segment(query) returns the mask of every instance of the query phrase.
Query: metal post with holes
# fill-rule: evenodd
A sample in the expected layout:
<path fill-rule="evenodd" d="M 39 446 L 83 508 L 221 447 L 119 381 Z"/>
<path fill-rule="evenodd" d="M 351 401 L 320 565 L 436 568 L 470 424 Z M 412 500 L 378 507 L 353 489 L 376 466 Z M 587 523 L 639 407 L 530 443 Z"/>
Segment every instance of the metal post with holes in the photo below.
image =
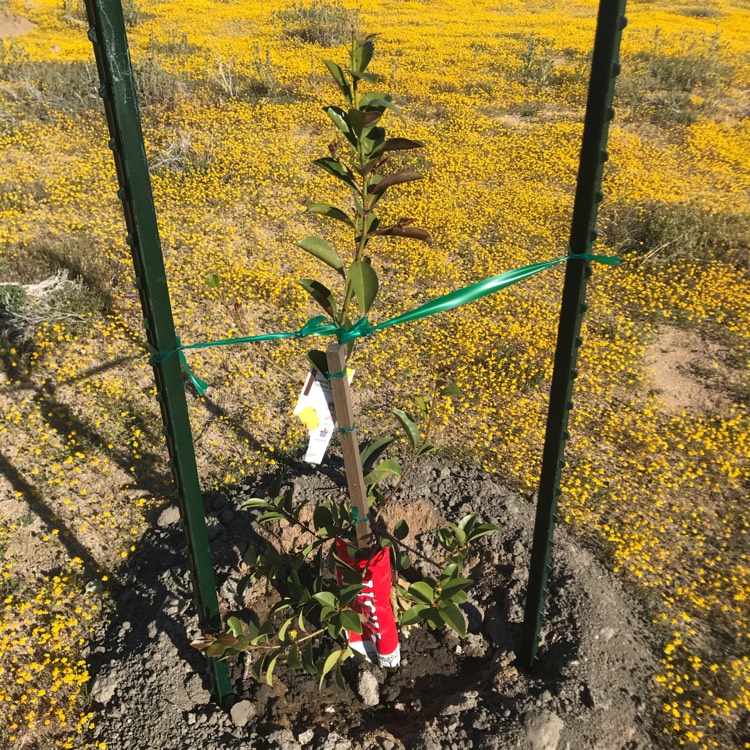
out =
<path fill-rule="evenodd" d="M 131 249 L 135 268 L 135 284 L 139 291 L 148 343 L 152 356 L 158 399 L 160 404 L 181 519 L 187 542 L 187 553 L 199 623 L 205 633 L 217 632 L 221 626 L 217 593 L 181 368 L 178 355 L 162 358 L 156 355 L 176 350 L 177 343 L 145 149 L 135 85 L 120 0 L 85 0 L 90 29 L 87 34 L 93 45 L 110 135 L 109 146 L 113 152 L 119 185 L 118 196 L 122 202 L 128 233 L 126 240 Z M 212 694 L 220 700 L 232 692 L 227 663 L 209 659 L 209 671 Z"/>
<path fill-rule="evenodd" d="M 561 471 L 565 464 L 564 455 L 569 413 L 573 406 L 571 399 L 578 351 L 581 344 L 580 332 L 583 316 L 587 308 L 585 298 L 587 280 L 591 273 L 589 261 L 572 259 L 567 262 L 550 395 L 526 601 L 521 659 L 530 669 L 536 660 L 550 571 L 553 535 L 557 517 L 557 506 L 561 491 L 559 486 Z M 601 186 L 603 166 L 608 156 L 606 149 L 609 124 L 614 115 L 612 107 L 615 79 L 619 73 L 619 51 L 622 32 L 626 24 L 624 0 L 600 0 L 597 22 L 569 246 L 571 254 L 589 253 L 597 236 L 595 229 L 599 203 L 602 199 Z"/>

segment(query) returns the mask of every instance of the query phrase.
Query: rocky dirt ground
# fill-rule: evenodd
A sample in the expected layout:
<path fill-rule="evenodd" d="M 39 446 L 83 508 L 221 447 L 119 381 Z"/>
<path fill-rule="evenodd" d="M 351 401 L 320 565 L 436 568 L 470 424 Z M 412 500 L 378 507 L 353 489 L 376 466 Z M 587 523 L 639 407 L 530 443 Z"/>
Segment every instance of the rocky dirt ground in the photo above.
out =
<path fill-rule="evenodd" d="M 192 608 L 177 508 L 166 508 L 145 540 L 141 552 L 130 561 L 104 637 L 88 656 L 95 677 L 92 684 L 97 739 L 115 750 L 220 750 L 405 748 L 412 750 L 515 748 L 533 750 L 633 750 L 659 747 L 659 730 L 655 723 L 659 703 L 652 678 L 657 664 L 649 628 L 618 582 L 562 529 L 557 532 L 549 601 L 538 667 L 531 675 L 517 662 L 533 516 L 533 502 L 505 490 L 489 476 L 463 466 L 446 466 L 434 460 L 411 477 L 393 512 L 410 520 L 411 542 L 430 557 L 437 519 L 455 520 L 471 510 L 503 526 L 500 533 L 487 537 L 471 564 L 470 575 L 476 582 L 466 609 L 470 632 L 464 641 L 451 633 L 414 630 L 402 641 L 403 667 L 389 671 L 347 662 L 346 677 L 352 690 L 346 694 L 316 684 L 302 675 L 278 668 L 272 688 L 247 679 L 242 655 L 232 666 L 236 695 L 222 708 L 211 702 L 204 678 L 202 657 L 187 644 L 199 633 Z M 263 492 L 261 480 L 206 499 L 210 535 L 224 608 L 235 608 L 236 574 L 245 548 L 254 535 L 251 513 L 237 508 L 243 499 Z M 303 465 L 292 467 L 297 498 L 316 497 L 335 488 L 334 471 L 317 472 Z"/>

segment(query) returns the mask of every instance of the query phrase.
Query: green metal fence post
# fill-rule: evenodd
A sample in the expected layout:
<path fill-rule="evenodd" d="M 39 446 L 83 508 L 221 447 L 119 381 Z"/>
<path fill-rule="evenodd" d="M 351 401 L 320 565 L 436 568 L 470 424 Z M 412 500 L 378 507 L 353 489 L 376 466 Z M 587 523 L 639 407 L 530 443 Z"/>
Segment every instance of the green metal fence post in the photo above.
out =
<path fill-rule="evenodd" d="M 153 354 L 175 350 L 177 343 L 144 144 L 136 92 L 120 0 L 86 0 L 90 40 L 93 44 L 110 136 L 109 146 L 113 152 L 119 184 L 118 196 L 122 201 L 128 233 L 126 240 L 131 249 L 135 268 L 135 284 L 139 291 L 148 343 Z M 205 632 L 216 632 L 221 626 L 217 593 L 180 363 L 176 355 L 163 360 L 152 356 L 158 399 L 160 404 L 182 522 L 187 541 L 189 567 L 200 625 Z M 232 692 L 227 663 L 209 659 L 209 672 L 214 698 L 221 699 Z"/>
<path fill-rule="evenodd" d="M 571 259 L 567 264 L 562 300 L 542 462 L 525 612 L 521 659 L 530 669 L 536 659 L 550 572 L 553 535 L 556 522 L 561 470 L 565 464 L 564 455 L 569 413 L 573 406 L 571 399 L 578 350 L 581 344 L 580 331 L 583 316 L 587 308 L 585 301 L 586 283 L 592 271 L 587 261 Z M 622 31 L 626 25 L 624 0 L 600 0 L 594 46 L 570 238 L 570 254 L 589 253 L 597 235 L 595 231 L 598 205 L 602 198 L 601 185 L 603 165 L 607 158 L 606 146 L 609 124 L 614 115 L 612 105 L 615 79 L 619 72 L 619 50 Z"/>

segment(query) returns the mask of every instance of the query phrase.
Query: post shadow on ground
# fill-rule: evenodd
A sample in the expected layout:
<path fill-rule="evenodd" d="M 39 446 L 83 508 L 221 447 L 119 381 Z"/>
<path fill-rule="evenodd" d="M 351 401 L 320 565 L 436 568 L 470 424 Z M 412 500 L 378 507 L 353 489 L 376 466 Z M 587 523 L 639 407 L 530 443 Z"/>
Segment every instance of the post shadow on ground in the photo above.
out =
<path fill-rule="evenodd" d="M 38 517 L 51 533 L 55 529 L 59 529 L 58 540 L 64 547 L 70 558 L 79 558 L 83 562 L 85 574 L 89 576 L 100 576 L 104 574 L 111 576 L 111 572 L 94 559 L 89 549 L 81 543 L 69 527 L 44 501 L 38 492 L 23 476 L 17 468 L 4 453 L 0 451 L 0 473 L 10 484 L 16 493 L 21 493 L 32 511 Z"/>

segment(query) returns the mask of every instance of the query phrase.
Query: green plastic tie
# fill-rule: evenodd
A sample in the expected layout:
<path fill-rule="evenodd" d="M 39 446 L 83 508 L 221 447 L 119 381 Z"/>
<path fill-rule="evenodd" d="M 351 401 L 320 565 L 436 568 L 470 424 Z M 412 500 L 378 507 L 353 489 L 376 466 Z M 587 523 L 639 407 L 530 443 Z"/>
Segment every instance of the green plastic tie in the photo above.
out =
<path fill-rule="evenodd" d="M 206 383 L 195 376 L 186 362 L 183 352 L 187 350 L 251 343 L 290 338 L 304 338 L 310 336 L 336 336 L 340 345 L 360 338 L 369 336 L 388 327 L 414 321 L 459 307 L 509 287 L 556 265 L 571 260 L 591 261 L 617 267 L 621 261 L 618 257 L 596 255 L 585 253 L 575 253 L 554 260 L 524 266 L 484 280 L 446 294 L 408 312 L 374 326 L 364 316 L 349 329 L 327 321 L 326 316 L 315 316 L 297 331 L 266 334 L 217 340 L 183 346 L 177 338 L 177 349 L 153 354 L 150 359 L 151 364 L 159 364 L 178 352 L 182 368 L 193 384 L 200 396 L 204 395 L 208 387 Z M 329 373 L 328 378 L 345 376 L 346 370 L 339 373 Z"/>
<path fill-rule="evenodd" d="M 346 428 L 348 427 L 339 426 L 337 429 L 338 432 L 344 434 L 349 434 L 353 432 L 356 428 L 356 423 L 357 422 L 353 423 L 351 427 Z"/>
<path fill-rule="evenodd" d="M 356 506 L 352 506 L 351 511 L 352 509 L 352 514 L 353 524 L 356 525 L 364 523 L 368 523 L 369 519 L 367 515 L 363 518 L 359 515 L 359 510 Z"/>
<path fill-rule="evenodd" d="M 183 349 L 179 337 L 176 337 L 177 348 L 176 350 L 178 354 L 180 364 L 183 371 L 189 378 L 199 396 L 204 396 L 208 388 L 208 384 L 196 376 L 192 371 L 183 353 Z M 156 354 L 151 358 L 157 358 Z"/>

